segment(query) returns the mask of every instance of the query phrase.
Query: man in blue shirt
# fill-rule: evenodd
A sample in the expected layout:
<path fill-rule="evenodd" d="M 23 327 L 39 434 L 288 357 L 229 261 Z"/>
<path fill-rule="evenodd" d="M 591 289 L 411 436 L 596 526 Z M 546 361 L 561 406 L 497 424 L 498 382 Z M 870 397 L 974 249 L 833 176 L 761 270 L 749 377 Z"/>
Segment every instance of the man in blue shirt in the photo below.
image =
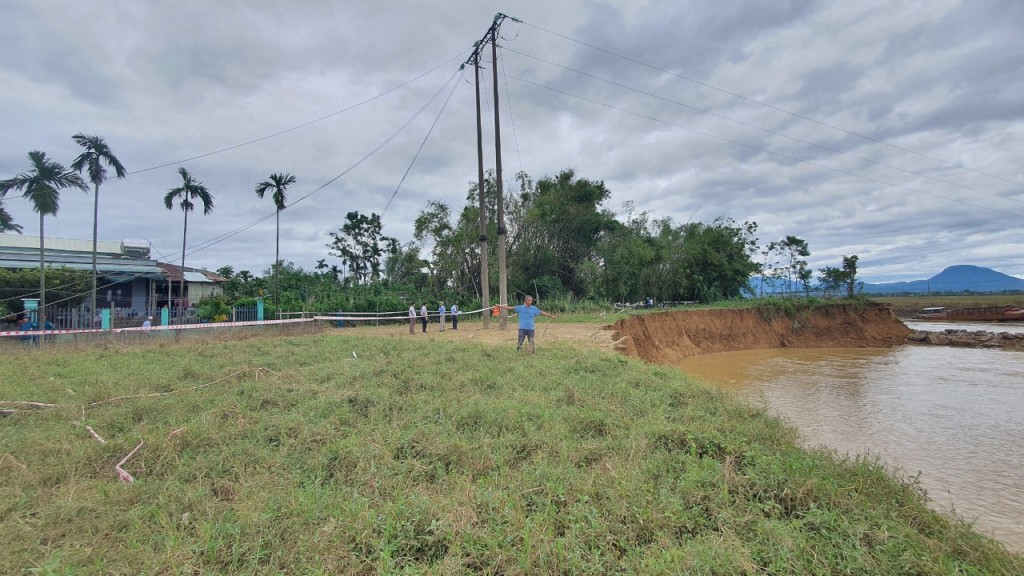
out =
<path fill-rule="evenodd" d="M 508 310 L 514 310 L 518 315 L 519 330 L 518 331 L 517 352 L 521 350 L 524 338 L 529 339 L 530 349 L 531 353 L 535 353 L 535 318 L 538 316 L 545 316 L 551 318 L 557 318 L 557 316 L 544 312 L 532 305 L 533 299 L 531 295 L 526 295 L 522 305 L 512 306 L 499 305 L 499 307 Z"/>
<path fill-rule="evenodd" d="M 20 321 L 19 330 L 25 332 L 35 331 L 39 328 L 36 323 L 32 321 L 29 317 L 25 316 Z M 38 336 L 26 334 L 20 337 L 23 345 L 30 345 L 30 344 L 38 346 L 39 344 Z"/>

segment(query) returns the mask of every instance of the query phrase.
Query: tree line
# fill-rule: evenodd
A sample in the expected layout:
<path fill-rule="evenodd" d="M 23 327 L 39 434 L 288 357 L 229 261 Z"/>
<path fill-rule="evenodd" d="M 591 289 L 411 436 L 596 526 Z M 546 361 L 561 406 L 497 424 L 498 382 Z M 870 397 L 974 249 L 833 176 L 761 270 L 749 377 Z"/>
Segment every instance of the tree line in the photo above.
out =
<path fill-rule="evenodd" d="M 660 301 L 709 301 L 764 295 L 766 285 L 773 291 L 854 295 L 858 256 L 844 256 L 841 267 L 822 267 L 815 287 L 806 259 L 811 254 L 806 242 L 795 235 L 761 245 L 757 236 L 758 223 L 721 217 L 709 222 L 677 222 L 626 203 L 620 216 L 605 206 L 612 193 L 603 182 L 579 177 L 571 168 L 535 181 L 523 171 L 513 178 L 517 188 L 504 202 L 508 288 L 513 300 L 528 292 L 544 300 L 619 302 Z M 269 195 L 276 206 L 275 262 L 259 276 L 227 265 L 217 271 L 227 280 L 225 302 L 273 295 L 273 311 L 292 310 L 331 311 L 335 309 L 387 310 L 404 309 L 409 301 L 461 301 L 465 307 L 481 301 L 479 183 L 470 183 L 462 207 L 431 200 L 411 223 L 414 240 L 404 244 L 384 234 L 380 215 L 348 212 L 338 230 L 330 233 L 327 254 L 340 260 L 340 266 L 320 260 L 312 272 L 281 259 L 279 241 L 281 212 L 287 207 L 287 189 L 298 180 L 288 173 L 275 173 L 253 189 L 259 198 Z M 89 190 L 81 174 L 86 173 L 95 191 L 93 292 L 95 302 L 95 261 L 99 190 L 110 168 L 119 179 L 127 172 L 101 137 L 77 134 L 72 138 L 86 150 L 67 168 L 38 151 L 29 152 L 30 171 L 0 182 L 0 231 L 22 231 L 1 205 L 8 191 L 20 190 L 40 216 L 40 292 L 45 295 L 43 216 L 57 214 L 61 189 Z M 183 167 L 178 170 L 181 183 L 164 194 L 164 207 L 183 211 L 182 268 L 184 264 L 189 214 L 199 205 L 206 215 L 213 211 L 214 195 Z M 485 175 L 483 192 L 487 237 L 497 237 L 497 184 L 492 170 Z M 488 278 L 489 288 L 497 288 L 499 271 L 491 265 Z M 497 242 L 488 242 L 488 261 L 497 261 Z M 756 293 L 750 283 L 759 278 Z"/>
<path fill-rule="evenodd" d="M 612 193 L 603 182 L 578 177 L 572 169 L 534 181 L 525 173 L 516 174 L 517 190 L 505 200 L 508 286 L 514 300 L 530 293 L 546 301 L 574 302 L 709 301 L 764 295 L 763 286 L 773 286 L 771 293 L 854 295 L 857 256 L 844 257 L 842 266 L 819 269 L 817 286 L 806 259 L 811 253 L 805 240 L 792 236 L 760 246 L 755 222 L 738 223 L 727 216 L 706 222 L 675 223 L 670 217 L 657 217 L 650 211 L 638 211 L 628 202 L 619 216 L 604 206 Z M 262 278 L 244 270 L 237 272 L 230 265 L 217 271 L 228 279 L 227 292 L 235 297 L 254 298 L 270 290 L 265 278 L 280 277 L 281 304 L 285 309 L 390 311 L 404 309 L 411 302 L 459 301 L 463 307 L 481 305 L 479 226 L 479 184 L 470 183 L 462 207 L 432 199 L 413 221 L 413 240 L 404 244 L 385 234 L 379 215 L 348 212 L 341 228 L 329 234 L 328 254 L 339 259 L 341 266 L 320 259 L 314 271 L 305 271 L 286 261 L 264 271 Z M 484 179 L 484 206 L 488 239 L 497 238 L 497 187 L 492 171 Z M 500 271 L 489 265 L 490 294 L 496 293 Z M 487 242 L 490 262 L 497 261 L 497 242 Z M 758 293 L 750 286 L 753 278 L 760 278 Z"/>

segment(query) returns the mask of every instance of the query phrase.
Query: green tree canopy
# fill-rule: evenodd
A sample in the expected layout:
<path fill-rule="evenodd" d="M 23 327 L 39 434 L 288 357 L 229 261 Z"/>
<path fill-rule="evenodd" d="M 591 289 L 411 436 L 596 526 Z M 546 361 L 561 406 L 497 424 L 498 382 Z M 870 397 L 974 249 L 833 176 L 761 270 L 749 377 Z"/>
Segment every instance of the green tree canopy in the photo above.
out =
<path fill-rule="evenodd" d="M 60 190 L 67 188 L 76 188 L 87 192 L 87 187 L 79 174 L 73 171 L 67 171 L 62 164 L 47 158 L 43 151 L 31 151 L 29 157 L 32 166 L 30 171 L 0 182 L 0 198 L 12 190 L 19 190 L 23 192 L 23 197 L 31 202 L 34 210 L 40 217 L 39 238 L 39 257 L 40 261 L 39 272 L 39 280 L 40 310 L 39 323 L 45 326 L 46 304 L 45 271 L 45 240 L 44 219 L 45 215 L 56 215 L 59 209 Z"/>
<path fill-rule="evenodd" d="M 2 200 L 0 200 L 0 233 L 5 232 L 12 232 L 21 233 L 22 227 L 14 222 L 13 218 L 4 208 Z"/>
<path fill-rule="evenodd" d="M 183 184 L 168 191 L 164 198 L 164 205 L 168 210 L 172 210 L 176 201 L 184 213 L 183 238 L 181 256 L 181 268 L 185 267 L 188 214 L 195 208 L 195 202 L 202 202 L 204 215 L 208 215 L 213 210 L 213 196 L 203 184 L 195 179 L 184 167 L 180 167 L 178 171 Z M 185 296 L 185 284 L 184 275 L 182 275 L 179 296 L 182 300 Z"/>
<path fill-rule="evenodd" d="M 332 242 L 327 245 L 331 254 L 342 259 L 343 263 L 353 275 L 357 283 L 365 283 L 379 280 L 384 257 L 397 253 L 399 244 L 396 239 L 383 235 L 380 216 L 374 212 L 369 216 L 363 215 L 356 211 L 346 213 L 346 222 L 338 232 L 330 232 Z"/>

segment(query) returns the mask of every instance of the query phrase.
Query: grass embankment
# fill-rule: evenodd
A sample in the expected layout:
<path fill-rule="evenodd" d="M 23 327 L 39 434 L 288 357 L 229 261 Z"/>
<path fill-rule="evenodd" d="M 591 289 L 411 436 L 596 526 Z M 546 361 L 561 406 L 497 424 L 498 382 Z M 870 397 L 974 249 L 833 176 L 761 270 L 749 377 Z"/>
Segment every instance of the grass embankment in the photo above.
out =
<path fill-rule="evenodd" d="M 1024 574 L 1024 559 L 929 509 L 914 486 L 894 481 L 875 461 L 846 461 L 795 447 L 795 430 L 670 369 L 567 346 L 544 344 L 536 356 L 516 356 L 513 347 L 409 337 L 365 337 L 353 332 L 221 343 L 157 344 L 133 349 L 23 352 L 6 356 L 1 399 L 59 403 L 59 408 L 20 412 L 0 422 L 0 538 L 4 572 L 45 574 L 434 573 L 956 574 Z M 123 468 L 137 479 L 134 485 L 118 481 L 114 466 L 142 440 L 146 443 Z M 168 392 L 172 395 L 126 398 L 86 408 L 82 405 L 122 396 Z M 109 443 L 94 441 L 82 424 L 90 426 Z"/>

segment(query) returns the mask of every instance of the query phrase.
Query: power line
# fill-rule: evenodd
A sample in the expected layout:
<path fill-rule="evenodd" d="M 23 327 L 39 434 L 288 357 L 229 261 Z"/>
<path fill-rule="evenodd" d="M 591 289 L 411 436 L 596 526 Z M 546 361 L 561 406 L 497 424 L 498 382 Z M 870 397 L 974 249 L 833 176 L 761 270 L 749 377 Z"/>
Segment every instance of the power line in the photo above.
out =
<path fill-rule="evenodd" d="M 928 174 L 906 169 L 884 162 L 865 157 L 811 141 L 805 140 L 768 128 L 761 127 L 754 124 L 662 96 L 609 79 L 598 76 L 519 51 L 509 48 L 505 49 L 511 52 L 565 70 L 672 104 L 706 114 L 797 142 L 873 164 L 916 176 L 994 197 L 1000 199 L 1024 204 L 1024 200 L 1020 200 L 936 177 Z"/>
<path fill-rule="evenodd" d="M 506 101 L 509 112 L 509 117 L 511 122 L 513 135 L 516 148 L 516 152 L 519 163 L 520 173 L 523 173 L 524 171 L 520 148 L 514 117 L 512 111 L 510 93 L 508 87 L 508 78 L 505 67 L 503 55 L 501 56 L 501 65 L 502 75 L 505 81 Z"/>
<path fill-rule="evenodd" d="M 952 162 L 881 140 L 791 111 L 709 84 L 693 78 L 652 65 L 642 61 L 553 31 L 531 23 L 519 20 L 519 22 L 538 30 L 636 64 L 701 86 L 778 112 L 850 135 L 925 158 L 943 164 L 1006 182 L 1018 186 L 1024 186 L 1024 183 L 967 167 L 962 164 Z"/>
<path fill-rule="evenodd" d="M 300 129 L 322 121 L 359 107 L 398 90 L 428 75 L 458 59 L 469 49 L 462 51 L 439 65 L 405 82 L 360 102 L 318 118 L 303 123 L 268 135 L 213 151 L 189 157 L 184 159 L 130 172 L 127 174 L 132 175 L 180 164 L 233 150 L 282 135 Z"/>
<path fill-rule="evenodd" d="M 456 71 L 424 104 L 421 108 L 400 127 L 369 152 L 346 169 L 320 186 L 290 203 L 286 208 L 289 208 L 305 200 L 317 192 L 325 188 L 347 174 L 373 156 L 402 132 L 417 118 L 421 115 L 424 111 L 453 80 L 460 73 Z M 240 233 L 273 216 L 277 211 L 257 220 L 210 240 L 205 241 L 199 244 L 193 249 L 185 251 L 187 256 L 200 252 Z"/>
<path fill-rule="evenodd" d="M 953 202 L 1024 219 L 1024 215 L 988 207 L 941 195 L 916 189 L 843 170 L 793 156 L 699 130 L 619 107 L 514 76 L 508 75 L 512 79 L 557 93 L 579 99 L 587 102 L 688 131 L 697 134 L 732 144 L 741 146 L 804 164 L 813 166 L 890 187 L 900 188 L 912 192 L 931 196 Z"/>
<path fill-rule="evenodd" d="M 386 213 L 391 204 L 419 156 L 423 148 L 430 136 L 433 130 L 446 108 L 459 84 L 456 80 L 453 84 L 441 108 L 430 127 L 406 170 L 392 195 L 388 201 L 382 213 L 382 217 Z"/>

